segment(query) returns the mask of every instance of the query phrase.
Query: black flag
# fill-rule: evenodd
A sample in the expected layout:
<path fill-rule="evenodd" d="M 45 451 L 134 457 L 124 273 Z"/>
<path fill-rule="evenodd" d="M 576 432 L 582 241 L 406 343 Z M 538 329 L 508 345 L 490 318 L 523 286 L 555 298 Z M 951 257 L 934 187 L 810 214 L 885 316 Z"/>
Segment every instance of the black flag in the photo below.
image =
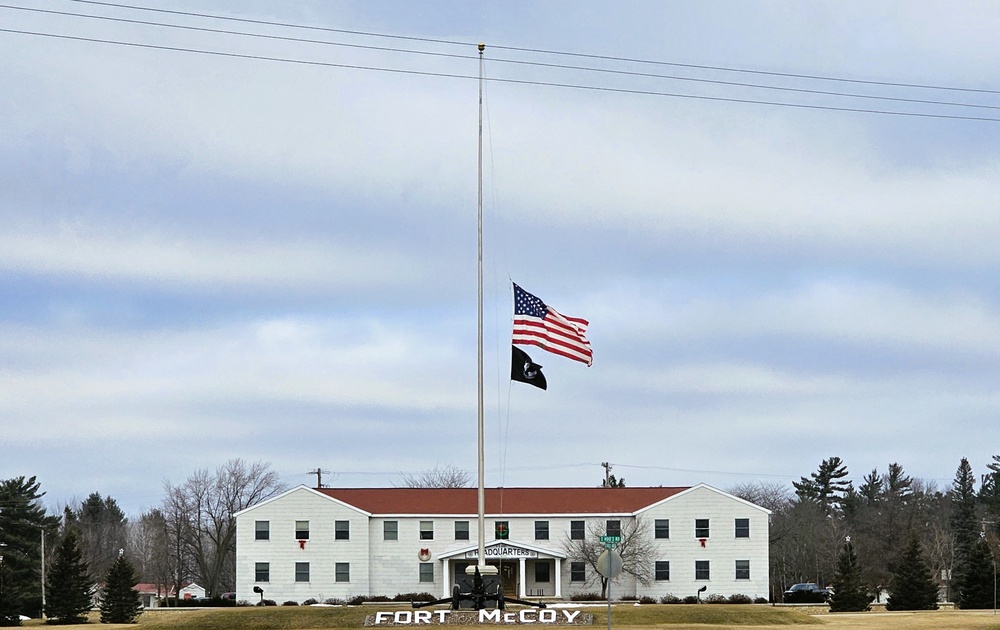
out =
<path fill-rule="evenodd" d="M 537 387 L 544 390 L 548 389 L 545 377 L 540 370 L 542 366 L 534 363 L 528 355 L 517 347 L 512 345 L 511 380 L 526 383 Z"/>

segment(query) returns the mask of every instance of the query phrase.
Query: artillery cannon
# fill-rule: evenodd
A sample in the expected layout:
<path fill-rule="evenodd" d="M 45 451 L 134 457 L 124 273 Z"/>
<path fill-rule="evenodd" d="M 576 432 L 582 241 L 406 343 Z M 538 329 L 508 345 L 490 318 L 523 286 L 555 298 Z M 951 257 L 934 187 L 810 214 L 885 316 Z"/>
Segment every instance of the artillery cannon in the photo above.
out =
<path fill-rule="evenodd" d="M 452 610 L 467 609 L 481 610 L 489 608 L 505 609 L 507 602 L 540 608 L 547 608 L 543 602 L 533 602 L 505 596 L 498 575 L 482 576 L 477 566 L 473 575 L 461 575 L 453 587 L 451 597 L 441 599 L 428 602 L 412 602 L 413 608 L 418 608 L 449 603 Z"/>

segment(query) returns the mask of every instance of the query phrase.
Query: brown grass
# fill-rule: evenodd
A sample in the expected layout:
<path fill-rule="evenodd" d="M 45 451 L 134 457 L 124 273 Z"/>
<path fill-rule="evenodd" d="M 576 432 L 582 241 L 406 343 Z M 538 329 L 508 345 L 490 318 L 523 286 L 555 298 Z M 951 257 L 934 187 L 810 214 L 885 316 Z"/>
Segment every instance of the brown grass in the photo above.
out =
<path fill-rule="evenodd" d="M 615 604 L 612 613 L 612 628 L 675 630 L 731 630 L 735 628 L 787 628 L 791 626 L 825 626 L 831 630 L 1000 630 L 1000 617 L 991 611 L 961 611 L 953 610 L 910 612 L 828 613 L 823 609 L 757 605 L 647 605 Z M 319 630 L 363 627 L 365 616 L 380 610 L 394 610 L 393 605 L 353 607 L 255 607 L 219 609 L 163 609 L 144 612 L 136 625 L 98 624 L 99 615 L 92 615 L 90 625 L 62 627 L 98 630 Z M 589 607 L 583 610 L 594 615 L 593 630 L 601 630 L 607 627 L 606 607 Z M 24 625 L 37 627 L 45 625 L 36 619 Z M 409 630 L 421 630 L 416 626 L 410 626 Z M 448 626 L 452 630 L 462 630 L 456 626 Z"/>

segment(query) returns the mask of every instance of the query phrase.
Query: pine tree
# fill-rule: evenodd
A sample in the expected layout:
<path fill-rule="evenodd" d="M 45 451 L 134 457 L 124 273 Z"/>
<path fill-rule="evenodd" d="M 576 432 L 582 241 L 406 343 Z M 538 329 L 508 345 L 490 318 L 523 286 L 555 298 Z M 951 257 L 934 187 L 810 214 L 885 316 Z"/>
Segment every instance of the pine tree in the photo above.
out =
<path fill-rule="evenodd" d="M 961 609 L 983 609 L 992 608 L 994 604 L 994 568 L 992 554 L 988 543 L 984 537 L 980 537 L 966 556 L 960 580 L 956 585 L 957 602 Z"/>
<path fill-rule="evenodd" d="M 832 457 L 821 461 L 817 472 L 812 473 L 810 478 L 801 477 L 799 482 L 793 482 L 796 493 L 800 501 L 812 501 L 821 505 L 826 513 L 830 513 L 840 508 L 852 489 L 851 481 L 846 478 L 849 474 L 846 466 L 839 457 Z"/>
<path fill-rule="evenodd" d="M 18 608 L 19 597 L 17 595 L 15 582 L 11 578 L 11 572 L 3 560 L 3 556 L 0 554 L 0 626 L 15 626 L 20 625 L 20 616 Z"/>
<path fill-rule="evenodd" d="M 973 551 L 979 539 L 977 509 L 977 496 L 975 490 L 975 478 L 967 458 L 962 458 L 949 494 L 951 510 L 950 523 L 954 539 L 955 558 L 952 573 L 952 598 L 959 607 L 964 607 L 961 601 L 966 582 Z"/>
<path fill-rule="evenodd" d="M 830 600 L 830 612 L 851 612 L 864 611 L 870 608 L 871 597 L 864 586 L 853 547 L 849 538 L 838 556 L 838 563 L 833 582 L 833 594 Z"/>
<path fill-rule="evenodd" d="M 890 595 L 887 602 L 886 610 L 937 610 L 938 588 L 924 559 L 921 545 L 918 538 L 913 535 L 902 555 L 893 574 L 890 584 Z"/>
<path fill-rule="evenodd" d="M 118 558 L 108 571 L 104 587 L 101 592 L 100 619 L 102 623 L 134 623 L 142 611 L 141 599 L 139 593 L 133 588 L 137 582 L 133 566 L 121 552 Z"/>
<path fill-rule="evenodd" d="M 69 529 L 57 549 L 47 577 L 47 602 L 45 611 L 52 623 L 86 623 L 87 613 L 91 608 L 92 583 L 78 543 L 77 535 L 73 529 Z"/>
<path fill-rule="evenodd" d="M 41 536 L 53 534 L 59 518 L 47 515 L 41 500 L 45 493 L 40 490 L 40 483 L 33 477 L 21 476 L 0 481 L 0 542 L 6 543 L 6 547 L 0 548 L 0 554 L 4 555 L 7 584 L 5 596 L 20 615 L 39 617 L 41 610 Z"/>

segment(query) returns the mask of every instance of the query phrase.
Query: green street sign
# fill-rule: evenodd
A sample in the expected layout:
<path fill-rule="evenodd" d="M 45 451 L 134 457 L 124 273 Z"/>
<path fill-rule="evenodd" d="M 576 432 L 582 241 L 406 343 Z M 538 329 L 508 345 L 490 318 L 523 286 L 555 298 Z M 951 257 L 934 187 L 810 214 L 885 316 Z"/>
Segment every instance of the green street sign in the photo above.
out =
<path fill-rule="evenodd" d="M 613 536 L 607 535 L 609 536 L 600 536 L 598 540 L 602 543 L 620 543 L 622 539 L 621 536 Z"/>

